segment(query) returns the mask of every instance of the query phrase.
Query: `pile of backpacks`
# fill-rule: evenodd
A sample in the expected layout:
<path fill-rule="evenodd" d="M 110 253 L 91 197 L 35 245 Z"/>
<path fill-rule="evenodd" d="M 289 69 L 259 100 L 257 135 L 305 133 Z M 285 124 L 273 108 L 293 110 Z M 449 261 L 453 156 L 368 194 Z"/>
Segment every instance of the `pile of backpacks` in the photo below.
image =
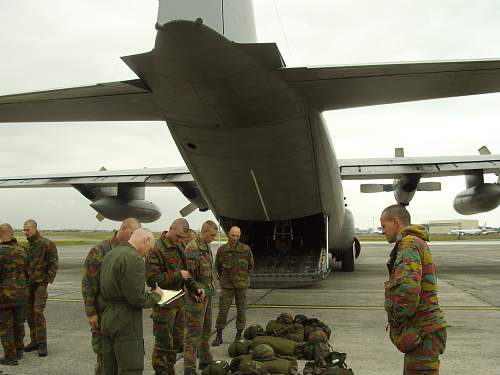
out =
<path fill-rule="evenodd" d="M 294 317 L 288 313 L 281 313 L 276 319 L 268 322 L 265 329 L 261 325 L 255 324 L 248 326 L 244 332 L 244 339 L 231 343 L 228 348 L 228 354 L 232 359 L 231 363 L 223 361 L 216 361 L 204 369 L 202 375 L 298 375 L 298 369 L 297 360 L 306 360 L 302 375 L 354 375 L 353 371 L 346 364 L 346 354 L 334 350 L 330 344 L 331 330 L 325 323 L 315 318 L 309 318 L 304 315 L 298 315 Z"/>

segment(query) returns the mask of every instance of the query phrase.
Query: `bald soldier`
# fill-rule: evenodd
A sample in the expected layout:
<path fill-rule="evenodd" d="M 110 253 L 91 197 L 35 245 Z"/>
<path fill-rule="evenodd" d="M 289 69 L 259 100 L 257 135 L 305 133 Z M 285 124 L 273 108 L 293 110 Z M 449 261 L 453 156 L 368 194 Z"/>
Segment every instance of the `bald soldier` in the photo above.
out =
<path fill-rule="evenodd" d="M 411 225 L 410 214 L 403 205 L 393 205 L 388 207 L 382 212 L 380 220 L 383 232 L 388 242 L 394 244 L 387 266 L 389 273 L 389 280 L 385 282 L 385 309 L 387 313 L 390 338 L 393 343 L 404 355 L 404 375 L 424 374 L 429 375 L 438 375 L 440 364 L 439 356 L 444 352 L 447 338 L 446 323 L 444 315 L 438 302 L 437 291 L 437 268 L 427 243 L 429 236 L 422 225 Z"/>
<path fill-rule="evenodd" d="M 234 297 L 237 311 L 236 327 L 237 331 L 235 340 L 241 339 L 241 335 L 246 323 L 246 300 L 247 290 L 250 284 L 250 279 L 249 275 L 254 265 L 253 256 L 249 246 L 239 241 L 241 236 L 241 231 L 239 227 L 233 226 L 228 233 L 228 242 L 220 247 L 217 252 L 215 262 L 215 267 L 220 281 L 221 289 L 221 293 L 219 299 L 219 309 L 216 324 L 217 335 L 215 339 L 212 343 L 213 346 L 219 346 L 223 341 L 222 332 L 226 325 L 227 316 L 231 303 Z"/>
<path fill-rule="evenodd" d="M 28 289 L 29 269 L 27 255 L 25 248 L 18 243 L 14 236 L 12 227 L 5 223 L 0 225 L 0 337 L 4 352 L 4 357 L 0 359 L 0 364 L 5 365 L 17 365 L 19 359 L 23 358 L 23 349 L 25 310 L 28 293 Z"/>
<path fill-rule="evenodd" d="M 199 294 L 187 293 L 185 297 L 185 329 L 184 352 L 184 375 L 196 375 L 196 360 L 199 353 L 199 366 L 201 370 L 212 362 L 212 357 L 210 353 L 209 339 L 211 334 L 212 316 L 212 299 L 215 293 L 213 273 L 213 259 L 209 244 L 216 238 L 218 228 L 217 224 L 210 220 L 205 222 L 202 226 L 200 234 L 186 246 L 185 250 L 187 265 L 187 269 L 194 279 L 196 287 L 199 290 Z"/>
<path fill-rule="evenodd" d="M 168 231 L 164 231 L 156 242 L 154 248 L 148 254 L 146 258 L 146 281 L 149 287 L 158 286 L 163 289 L 172 290 L 178 290 L 183 289 L 184 285 L 194 293 L 197 293 L 192 278 L 187 270 L 186 259 L 182 247 L 182 243 L 189 234 L 189 225 L 186 219 L 180 218 L 171 223 Z M 184 299 L 182 297 L 164 306 L 154 305 L 151 317 L 153 321 L 153 333 L 155 337 L 155 342 L 152 357 L 152 364 L 156 375 L 175 375 L 174 367 L 176 360 L 176 355 L 182 342 L 175 341 L 175 337 L 180 335 L 176 331 L 180 328 L 178 323 L 184 324 Z"/>
<path fill-rule="evenodd" d="M 143 258 L 154 245 L 154 238 L 152 233 L 146 229 L 140 228 L 135 230 L 128 241 L 122 242 L 104 257 L 101 264 L 98 303 L 99 307 L 104 307 L 100 323 L 100 328 L 102 335 L 102 357 L 103 373 L 107 375 L 136 375 L 143 374 L 144 364 L 144 350 L 142 309 L 153 307 L 161 299 L 162 293 L 161 289 L 156 288 L 151 292 L 146 292 L 144 283 L 146 278 L 145 267 Z"/>
<path fill-rule="evenodd" d="M 95 371 L 95 375 L 101 375 L 102 371 L 101 336 L 99 326 L 102 311 L 100 311 L 97 305 L 97 299 L 99 292 L 99 288 L 100 266 L 105 255 L 124 241 L 128 241 L 135 230 L 141 227 L 140 222 L 134 218 L 128 218 L 122 222 L 118 231 L 114 234 L 112 238 L 104 240 L 90 249 L 85 261 L 83 271 L 83 277 L 81 283 L 81 289 L 85 307 L 85 311 L 92 334 L 92 348 L 97 356 Z"/>
<path fill-rule="evenodd" d="M 47 292 L 48 284 L 54 282 L 58 268 L 58 256 L 57 249 L 54 243 L 48 239 L 41 236 L 38 230 L 36 221 L 29 219 L 24 224 L 23 231 L 29 243 L 28 251 L 28 256 L 30 267 L 30 273 L 29 294 L 27 306 L 27 318 L 30 331 L 31 342 L 23 350 L 27 352 L 38 350 L 38 356 L 47 356 L 47 334 L 46 321 L 44 316 L 44 312 L 48 295 Z"/>

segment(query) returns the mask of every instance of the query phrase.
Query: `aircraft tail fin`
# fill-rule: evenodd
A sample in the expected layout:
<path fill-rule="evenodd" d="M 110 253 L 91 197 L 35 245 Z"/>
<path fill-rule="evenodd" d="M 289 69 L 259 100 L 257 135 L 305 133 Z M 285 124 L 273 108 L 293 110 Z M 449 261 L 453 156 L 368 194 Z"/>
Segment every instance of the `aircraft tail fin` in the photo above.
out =
<path fill-rule="evenodd" d="M 159 6 L 157 22 L 161 25 L 173 20 L 183 20 L 194 21 L 199 18 L 203 19 L 203 23 L 233 41 L 241 43 L 251 43 L 257 41 L 252 0 L 159 0 Z"/>

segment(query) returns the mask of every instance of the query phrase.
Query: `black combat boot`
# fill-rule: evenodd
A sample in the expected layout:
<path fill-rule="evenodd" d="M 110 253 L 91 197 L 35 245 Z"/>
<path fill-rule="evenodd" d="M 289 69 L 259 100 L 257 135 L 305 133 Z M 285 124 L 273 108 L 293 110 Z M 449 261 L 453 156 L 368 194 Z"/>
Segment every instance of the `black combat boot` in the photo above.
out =
<path fill-rule="evenodd" d="M 241 336 L 242 336 L 243 329 L 237 329 L 236 335 L 235 338 L 234 342 L 235 341 L 241 340 Z"/>
<path fill-rule="evenodd" d="M 31 341 L 28 345 L 24 347 L 24 351 L 27 352 L 29 352 L 37 350 L 39 345 L 33 341 Z"/>
<path fill-rule="evenodd" d="M 13 366 L 18 365 L 18 361 L 17 358 L 10 358 L 2 357 L 0 360 L 0 364 L 9 366 Z"/>
<path fill-rule="evenodd" d="M 40 343 L 38 346 L 38 356 L 43 357 L 47 356 L 48 354 L 47 348 L 47 344 L 45 343 Z"/>
<path fill-rule="evenodd" d="M 222 332 L 222 330 L 217 330 L 217 334 L 216 337 L 212 343 L 212 346 L 218 346 L 223 343 Z"/>
<path fill-rule="evenodd" d="M 22 359 L 23 357 L 24 350 L 21 348 L 19 349 L 17 349 L 16 352 L 16 356 L 18 360 Z"/>

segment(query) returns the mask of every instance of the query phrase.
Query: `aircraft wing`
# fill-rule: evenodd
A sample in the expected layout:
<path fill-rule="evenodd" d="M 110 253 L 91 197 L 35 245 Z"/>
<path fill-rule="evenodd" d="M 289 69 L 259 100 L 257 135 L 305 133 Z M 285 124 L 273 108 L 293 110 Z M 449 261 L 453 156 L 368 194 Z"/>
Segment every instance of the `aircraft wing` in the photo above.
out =
<path fill-rule="evenodd" d="M 384 158 L 360 159 L 339 159 L 338 161 L 341 172 L 341 179 L 346 180 L 388 179 L 400 178 L 409 174 L 420 174 L 422 178 L 464 175 L 471 171 L 477 170 L 481 170 L 485 173 L 499 173 L 500 169 L 500 155 L 474 155 L 470 156 L 453 156 L 431 157 L 406 157 Z"/>
<path fill-rule="evenodd" d="M 418 63 L 325 67 L 284 68 L 279 71 L 283 78 L 293 87 L 303 94 L 315 108 L 321 111 L 422 100 L 449 97 L 491 93 L 500 91 L 500 60 L 480 60 L 476 61 L 466 61 Z"/>
<path fill-rule="evenodd" d="M 127 81 L 103 83 L 90 86 L 86 86 L 53 90 L 10 95 L 0 97 L 0 122 L 51 122 L 74 121 L 128 121 L 163 120 L 154 109 L 154 103 L 151 91 L 141 80 L 131 80 Z"/>
<path fill-rule="evenodd" d="M 88 186 L 93 187 L 112 187 L 118 184 L 142 184 L 146 186 L 175 186 L 194 182 L 189 170 L 185 167 L 170 167 L 168 168 L 159 168 L 111 171 L 105 171 L 74 173 L 67 173 L 44 175 L 23 176 L 11 177 L 0 177 L 0 188 L 30 188 L 63 187 Z"/>

